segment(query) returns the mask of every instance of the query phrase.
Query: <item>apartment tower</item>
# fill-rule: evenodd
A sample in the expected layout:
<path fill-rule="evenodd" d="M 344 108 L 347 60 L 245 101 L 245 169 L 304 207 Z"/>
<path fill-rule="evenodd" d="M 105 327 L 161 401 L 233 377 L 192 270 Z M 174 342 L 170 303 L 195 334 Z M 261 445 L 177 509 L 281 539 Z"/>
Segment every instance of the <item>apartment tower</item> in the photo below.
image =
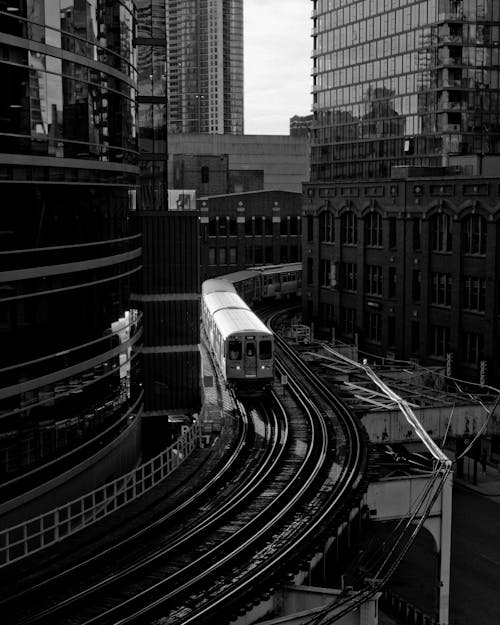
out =
<path fill-rule="evenodd" d="M 179 133 L 243 134 L 243 0 L 166 0 L 167 58 L 166 71 L 169 101 L 168 122 L 168 133 Z"/>

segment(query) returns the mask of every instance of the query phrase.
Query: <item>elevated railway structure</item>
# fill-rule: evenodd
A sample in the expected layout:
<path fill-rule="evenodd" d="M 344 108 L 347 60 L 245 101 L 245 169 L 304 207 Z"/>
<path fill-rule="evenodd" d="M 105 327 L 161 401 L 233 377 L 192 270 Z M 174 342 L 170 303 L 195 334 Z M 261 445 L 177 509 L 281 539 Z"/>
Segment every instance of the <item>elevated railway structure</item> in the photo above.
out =
<path fill-rule="evenodd" d="M 242 402 L 223 389 L 214 370 L 204 377 L 208 383 L 207 396 L 215 395 L 219 406 L 206 411 L 213 426 L 218 413 L 227 426 L 218 432 L 216 460 L 197 482 L 192 476 L 183 496 L 156 504 L 134 514 L 136 524 L 111 536 L 104 523 L 87 541 L 83 532 L 80 548 L 69 558 L 63 542 L 46 561 L 33 558 L 0 568 L 0 580 L 5 591 L 0 610 L 17 624 L 70 622 L 79 623 L 214 623 L 250 623 L 277 616 L 289 597 L 302 593 L 301 604 L 307 613 L 293 622 L 341 623 L 349 615 L 376 625 L 376 599 L 422 525 L 434 525 L 437 537 L 446 535 L 451 513 L 449 502 L 452 466 L 413 412 L 412 402 L 391 389 L 369 366 L 312 341 L 310 332 L 281 332 L 290 323 L 276 319 L 277 375 L 272 401 L 263 404 Z M 375 444 L 381 413 L 392 410 L 401 413 L 412 436 L 426 445 L 428 456 L 419 475 L 419 490 L 409 481 L 399 483 L 401 507 L 393 506 L 394 492 L 373 473 Z M 350 567 L 342 569 L 341 556 L 370 516 L 399 519 L 397 532 L 379 549 L 351 559 Z M 446 545 L 442 546 L 440 625 L 447 624 L 447 583 Z M 315 581 L 324 586 L 326 579 L 340 590 L 328 592 L 310 586 Z M 201 423 L 197 441 L 206 445 L 212 438 Z M 343 368 L 337 384 L 331 385 L 330 373 Z M 298 328 L 301 321 L 293 310 L 287 317 Z M 107 544 L 102 548 L 102 535 L 107 533 Z M 376 412 L 373 424 L 365 417 Z M 187 448 L 176 452 L 185 459 Z M 134 481 L 123 485 L 127 493 Z M 223 438 L 229 428 L 234 436 Z M 342 585 L 343 574 L 350 583 Z M 121 514 L 126 526 L 128 514 Z"/>

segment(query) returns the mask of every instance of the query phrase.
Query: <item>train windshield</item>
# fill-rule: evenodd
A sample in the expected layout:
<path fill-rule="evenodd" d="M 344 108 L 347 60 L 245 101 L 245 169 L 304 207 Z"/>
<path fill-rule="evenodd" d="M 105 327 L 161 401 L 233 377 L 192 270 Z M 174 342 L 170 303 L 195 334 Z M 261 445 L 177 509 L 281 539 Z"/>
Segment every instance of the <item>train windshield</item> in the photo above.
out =
<path fill-rule="evenodd" d="M 229 342 L 229 359 L 232 360 L 241 360 L 242 356 L 242 346 L 240 341 L 233 340 Z"/>
<path fill-rule="evenodd" d="M 261 360 L 264 360 L 271 359 L 272 355 L 272 342 L 269 340 L 264 340 L 259 343 L 259 349 L 260 353 L 259 354 Z"/>
<path fill-rule="evenodd" d="M 252 342 L 247 342 L 246 345 L 246 353 L 247 357 L 253 357 L 256 355 L 256 351 L 255 344 Z"/>

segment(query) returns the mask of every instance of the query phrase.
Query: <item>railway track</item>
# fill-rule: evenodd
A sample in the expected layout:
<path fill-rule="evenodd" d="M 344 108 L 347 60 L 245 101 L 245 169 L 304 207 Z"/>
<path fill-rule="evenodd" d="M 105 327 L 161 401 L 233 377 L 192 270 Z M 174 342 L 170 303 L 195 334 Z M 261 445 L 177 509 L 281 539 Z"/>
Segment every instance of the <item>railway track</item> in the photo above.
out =
<path fill-rule="evenodd" d="M 271 586 L 286 579 L 290 569 L 313 549 L 319 538 L 360 492 L 365 458 L 361 431 L 338 399 L 313 376 L 284 342 L 278 341 L 280 349 L 279 370 L 288 377 L 289 394 L 282 398 L 275 393 L 270 413 L 264 406 L 248 405 L 244 411 L 248 425 L 244 437 L 258 442 L 256 455 L 248 454 L 246 461 L 241 461 L 241 449 L 233 456 L 231 469 L 214 476 L 204 500 L 195 496 L 148 527 L 115 546 L 112 551 L 74 566 L 0 604 L 0 610 L 12 625 L 43 623 L 57 624 L 146 623 L 158 622 L 172 624 L 224 622 L 238 611 L 244 611 Z M 66 592 L 59 592 L 63 578 Z M 231 474 L 238 462 L 241 470 Z M 112 567 L 102 565 L 111 558 Z"/>

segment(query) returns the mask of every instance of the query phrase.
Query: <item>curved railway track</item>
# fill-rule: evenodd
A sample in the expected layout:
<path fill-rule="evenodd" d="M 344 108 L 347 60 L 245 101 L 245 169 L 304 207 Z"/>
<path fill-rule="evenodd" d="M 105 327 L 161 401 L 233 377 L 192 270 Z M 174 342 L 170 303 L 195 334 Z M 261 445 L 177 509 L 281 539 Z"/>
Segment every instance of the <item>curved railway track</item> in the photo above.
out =
<path fill-rule="evenodd" d="M 169 624 L 225 622 L 238 611 L 244 610 L 273 584 L 285 580 L 290 570 L 312 550 L 331 525 L 345 516 L 346 507 L 361 494 L 366 457 L 361 430 L 343 405 L 307 368 L 288 346 L 277 337 L 280 353 L 278 364 L 280 372 L 287 375 L 289 393 L 283 400 L 275 393 L 271 412 L 256 405 L 247 407 L 252 434 L 246 431 L 244 436 L 260 442 L 260 451 L 241 462 L 243 438 L 228 467 L 206 484 L 204 500 L 196 495 L 100 557 L 114 560 L 110 568 L 104 567 L 101 559 L 90 559 L 0 603 L 0 611 L 9 617 L 8 625 L 51 624 L 151 623 L 156 619 Z M 238 462 L 240 470 L 228 479 Z M 67 592 L 59 592 L 62 578 Z"/>

